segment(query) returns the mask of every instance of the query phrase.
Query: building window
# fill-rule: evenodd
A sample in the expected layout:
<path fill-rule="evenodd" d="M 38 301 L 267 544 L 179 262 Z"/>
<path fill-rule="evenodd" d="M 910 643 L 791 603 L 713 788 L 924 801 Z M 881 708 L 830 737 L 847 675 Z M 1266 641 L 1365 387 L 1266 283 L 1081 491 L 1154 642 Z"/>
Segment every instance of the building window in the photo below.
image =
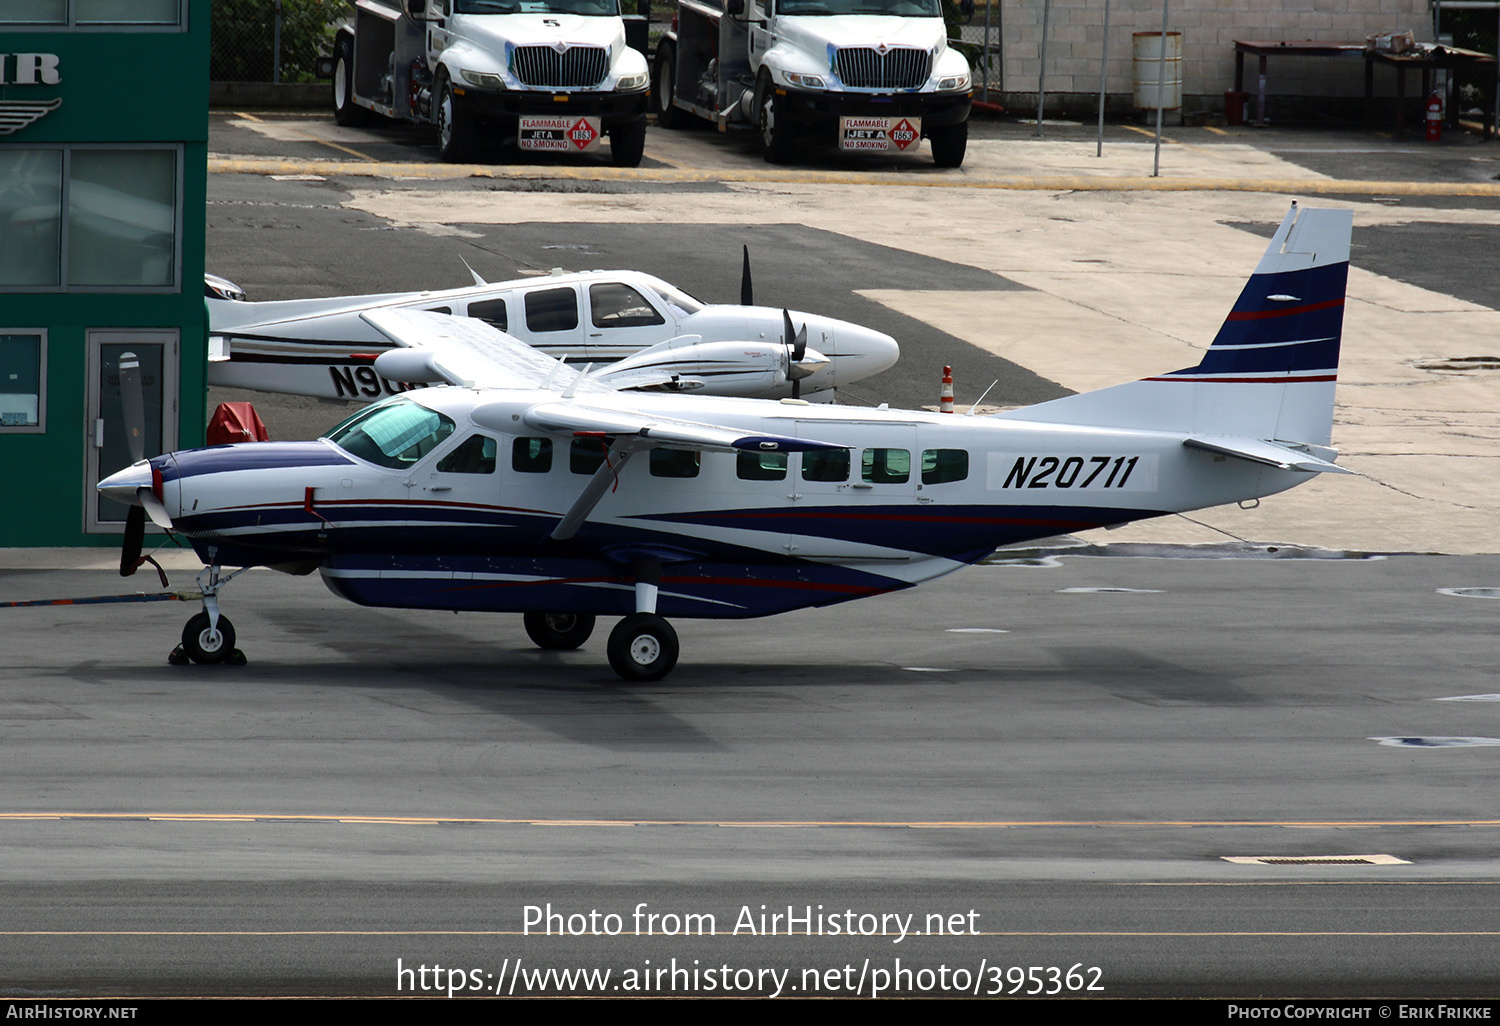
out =
<path fill-rule="evenodd" d="M 49 148 L 0 148 L 0 291 L 132 291 L 173 292 L 179 287 L 182 187 L 180 148 L 80 147 Z"/>
<path fill-rule="evenodd" d="M 5 0 L 0 5 L 0 24 L 44 28 L 86 27 L 91 30 L 117 28 L 160 27 L 178 27 L 184 24 L 184 0 Z"/>
<path fill-rule="evenodd" d="M 40 433 L 45 431 L 45 398 L 46 356 L 45 331 L 0 331 L 0 433 Z"/>

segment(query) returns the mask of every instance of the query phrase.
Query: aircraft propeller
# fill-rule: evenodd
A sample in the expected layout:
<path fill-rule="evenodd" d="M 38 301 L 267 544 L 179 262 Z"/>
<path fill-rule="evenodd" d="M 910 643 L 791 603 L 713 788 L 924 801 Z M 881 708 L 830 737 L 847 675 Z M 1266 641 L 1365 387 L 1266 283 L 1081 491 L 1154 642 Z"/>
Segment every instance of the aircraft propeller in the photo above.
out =
<path fill-rule="evenodd" d="M 807 351 L 807 332 L 805 323 L 800 330 L 794 331 L 789 312 L 783 309 L 783 342 L 788 348 L 787 376 L 792 385 L 792 398 L 800 398 L 800 385 L 801 379 L 811 376 L 827 359 L 820 356 L 817 366 L 808 367 L 802 363 Z"/>
<path fill-rule="evenodd" d="M 740 306 L 753 306 L 753 292 L 747 244 L 743 248 Z"/>
<path fill-rule="evenodd" d="M 151 562 L 161 576 L 163 588 L 167 586 L 166 576 L 153 558 L 142 555 L 147 514 L 159 526 L 170 528 L 172 523 L 164 508 L 149 486 L 136 489 L 140 505 L 131 505 L 128 510 L 121 554 L 120 573 L 122 577 L 131 576 L 146 562 Z M 145 413 L 139 359 L 134 352 L 121 353 L 119 368 L 120 395 L 128 451 L 132 465 L 145 460 Z"/>

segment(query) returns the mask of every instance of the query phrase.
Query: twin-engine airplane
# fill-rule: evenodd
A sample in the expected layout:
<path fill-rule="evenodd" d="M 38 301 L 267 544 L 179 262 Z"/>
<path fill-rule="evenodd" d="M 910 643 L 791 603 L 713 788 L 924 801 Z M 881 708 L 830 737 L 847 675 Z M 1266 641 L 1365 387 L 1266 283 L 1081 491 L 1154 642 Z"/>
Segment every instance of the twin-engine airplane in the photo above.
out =
<path fill-rule="evenodd" d="M 212 385 L 370 402 L 408 389 L 411 383 L 390 379 L 371 364 L 372 355 L 393 345 L 363 314 L 374 310 L 420 310 L 477 318 L 551 356 L 588 368 L 590 376 L 617 389 L 692 392 L 704 395 L 779 398 L 826 393 L 891 368 L 899 357 L 899 346 L 890 336 L 846 321 L 793 311 L 800 332 L 786 330 L 784 310 L 753 306 L 747 252 L 741 286 L 741 305 L 706 305 L 659 278 L 635 271 L 592 271 L 486 284 L 476 273 L 474 286 L 443 291 L 249 303 L 236 285 L 211 275 L 207 283 L 211 346 L 208 381 Z"/>
<path fill-rule="evenodd" d="M 610 664 L 626 680 L 653 680 L 668 674 L 678 658 L 678 638 L 665 617 L 749 618 L 909 588 L 976 562 L 1001 545 L 1275 494 L 1337 467 L 1330 439 L 1352 214 L 1293 208 L 1198 366 L 987 417 L 610 391 L 584 374 L 480 323 L 406 308 L 366 312 L 366 321 L 400 346 L 379 356 L 375 369 L 392 380 L 446 382 L 365 407 L 316 442 L 230 444 L 144 459 L 98 486 L 112 498 L 145 506 L 157 522 L 187 536 L 204 562 L 204 609 L 182 633 L 185 653 L 198 662 L 220 662 L 234 651 L 235 631 L 217 607 L 222 567 L 269 566 L 296 574 L 318 570 L 332 590 L 362 605 L 524 613 L 528 635 L 542 648 L 575 649 L 589 637 L 597 616 L 621 616 L 607 643 Z"/>

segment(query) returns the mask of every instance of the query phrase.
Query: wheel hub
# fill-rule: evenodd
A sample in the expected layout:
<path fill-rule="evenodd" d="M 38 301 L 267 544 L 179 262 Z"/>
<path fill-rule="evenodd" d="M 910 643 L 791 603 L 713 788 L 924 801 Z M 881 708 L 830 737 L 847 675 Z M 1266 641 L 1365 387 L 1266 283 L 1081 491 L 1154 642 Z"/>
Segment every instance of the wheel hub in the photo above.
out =
<path fill-rule="evenodd" d="M 660 642 L 654 636 L 647 634 L 637 636 L 630 644 L 629 651 L 632 658 L 640 666 L 648 666 L 656 661 L 660 657 L 661 651 Z"/>

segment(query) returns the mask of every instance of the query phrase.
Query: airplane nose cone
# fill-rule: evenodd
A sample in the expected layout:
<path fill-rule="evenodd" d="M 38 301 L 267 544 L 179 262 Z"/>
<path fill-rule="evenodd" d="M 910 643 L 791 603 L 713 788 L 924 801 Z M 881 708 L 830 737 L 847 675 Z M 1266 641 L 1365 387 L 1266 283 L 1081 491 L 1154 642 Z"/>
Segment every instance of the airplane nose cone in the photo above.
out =
<path fill-rule="evenodd" d="M 899 359 L 900 349 L 895 339 L 888 335 L 862 327 L 857 327 L 850 331 L 841 331 L 838 336 L 839 356 L 857 357 L 856 365 L 862 375 L 875 374 L 893 367 Z"/>
<path fill-rule="evenodd" d="M 152 472 L 149 460 L 142 460 L 107 477 L 98 483 L 97 490 L 107 498 L 122 503 L 132 505 L 141 505 L 137 492 L 141 488 L 150 488 L 152 484 Z"/>

